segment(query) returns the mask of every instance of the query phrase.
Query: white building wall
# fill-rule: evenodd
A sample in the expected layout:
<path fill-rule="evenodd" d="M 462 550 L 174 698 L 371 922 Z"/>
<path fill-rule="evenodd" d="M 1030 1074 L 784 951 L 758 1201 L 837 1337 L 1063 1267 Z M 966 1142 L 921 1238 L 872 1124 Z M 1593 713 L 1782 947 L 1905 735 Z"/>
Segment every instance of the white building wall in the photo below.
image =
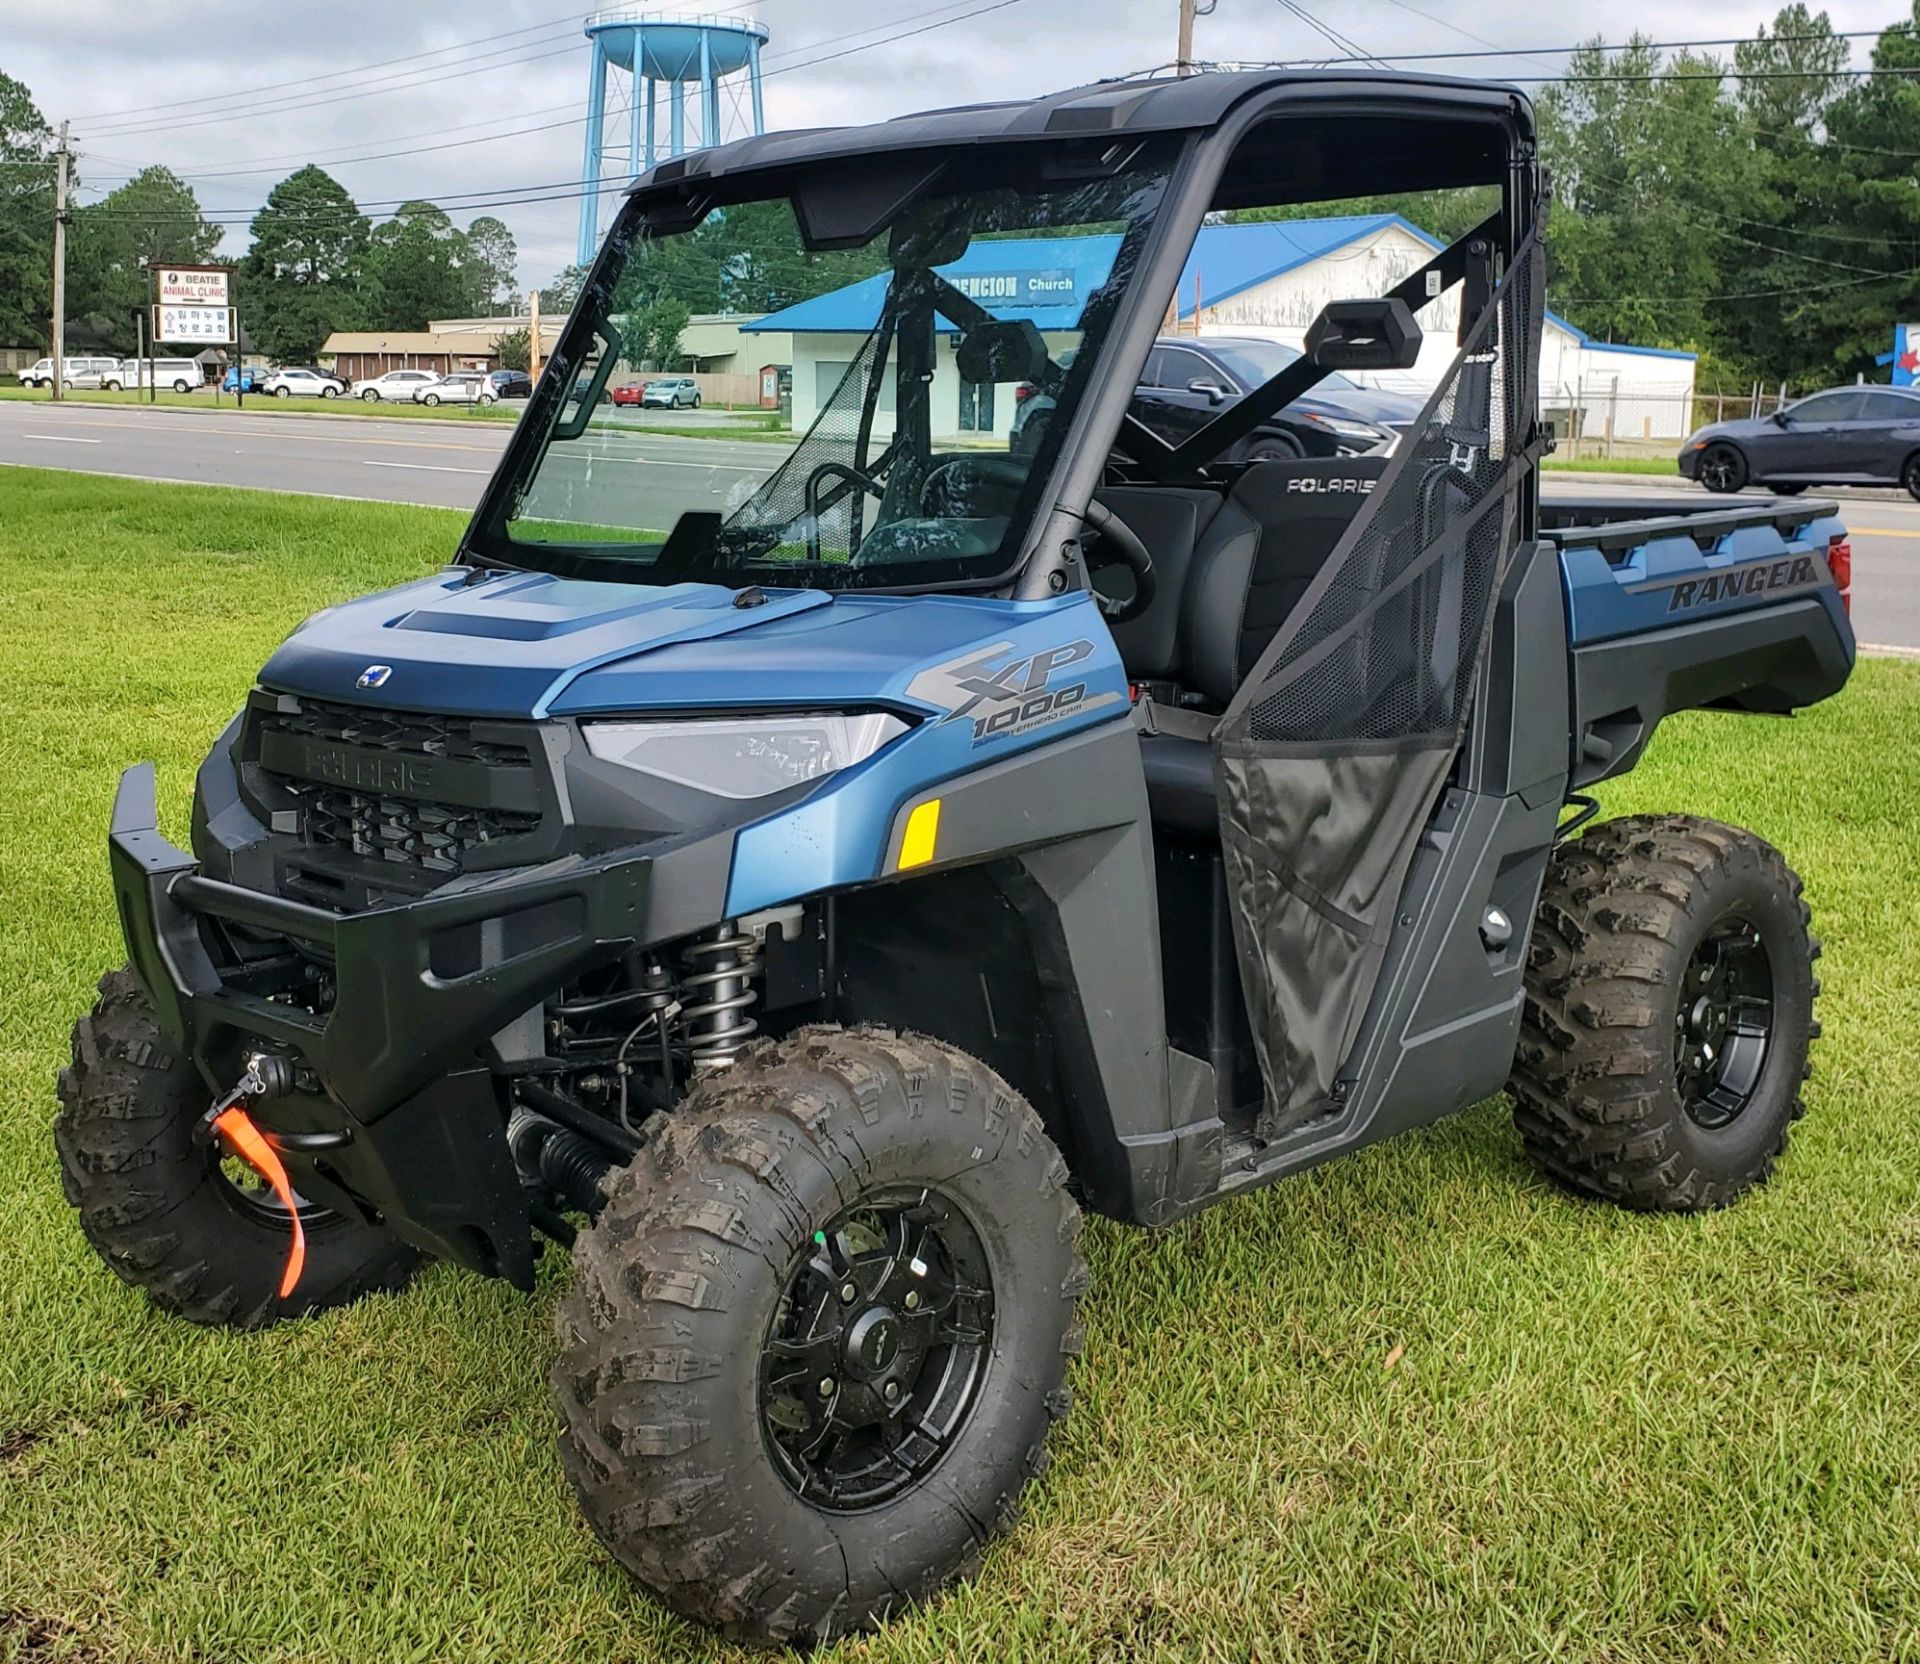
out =
<path fill-rule="evenodd" d="M 937 342 L 934 379 L 930 393 L 933 435 L 936 443 L 982 444 L 1004 449 L 1010 436 L 1017 404 L 1012 383 L 997 384 L 994 389 L 990 427 L 967 430 L 961 427 L 962 387 L 955 365 L 954 335 L 942 335 Z M 792 336 L 793 394 L 793 428 L 801 433 L 812 425 L 821 407 L 865 343 L 866 337 L 847 333 L 819 334 L 797 333 Z M 885 437 L 893 433 L 893 382 L 890 374 L 875 419 L 875 434 Z M 1050 332 L 1042 336 L 1054 358 L 1078 344 L 1079 332 Z"/>
<path fill-rule="evenodd" d="M 1625 348 L 1583 344 L 1575 333 L 1549 321 L 1543 331 L 1540 390 L 1543 409 L 1571 418 L 1577 408 L 1584 438 L 1605 438 L 1610 421 L 1616 439 L 1679 440 L 1691 432 L 1695 361 Z M 1435 250 L 1397 225 L 1217 303 L 1205 300 L 1205 269 L 1200 270 L 1201 304 L 1200 333 L 1261 335 L 1301 349 L 1309 327 L 1329 300 L 1384 294 L 1427 262 Z M 1441 382 L 1457 351 L 1459 304 L 1456 290 L 1415 312 L 1424 334 L 1419 360 L 1411 370 L 1360 374 L 1354 379 L 1383 389 L 1423 397 Z M 1183 304 L 1192 304 L 1192 277 L 1183 291 Z"/>

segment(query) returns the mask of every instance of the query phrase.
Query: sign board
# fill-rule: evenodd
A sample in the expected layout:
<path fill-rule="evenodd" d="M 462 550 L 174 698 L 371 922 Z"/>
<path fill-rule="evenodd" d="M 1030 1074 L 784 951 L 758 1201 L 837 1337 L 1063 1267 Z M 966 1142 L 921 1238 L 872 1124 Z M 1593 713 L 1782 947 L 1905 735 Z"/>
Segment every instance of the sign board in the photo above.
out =
<path fill-rule="evenodd" d="M 155 268 L 156 302 L 163 307 L 173 306 L 225 308 L 230 305 L 229 281 L 230 267 L 163 266 Z"/>
<path fill-rule="evenodd" d="M 1920 386 L 1920 321 L 1896 326 L 1891 381 L 1894 386 Z"/>
<path fill-rule="evenodd" d="M 152 340 L 158 343 L 225 344 L 235 340 L 232 308 L 222 305 L 161 304 L 153 308 Z"/>
<path fill-rule="evenodd" d="M 1026 308 L 1073 304 L 1077 299 L 1077 273 L 1072 269 L 1056 268 L 949 274 L 946 279 L 956 290 L 990 309 L 997 307 Z"/>

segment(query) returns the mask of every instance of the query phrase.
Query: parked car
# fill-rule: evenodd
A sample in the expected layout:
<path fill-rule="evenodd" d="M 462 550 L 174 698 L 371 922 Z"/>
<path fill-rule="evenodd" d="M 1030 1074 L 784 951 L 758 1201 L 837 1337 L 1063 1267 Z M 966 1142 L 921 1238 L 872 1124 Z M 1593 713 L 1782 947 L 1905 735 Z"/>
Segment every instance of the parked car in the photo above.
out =
<path fill-rule="evenodd" d="M 1856 385 L 1814 393 L 1770 416 L 1714 423 L 1692 434 L 1678 457 L 1679 474 L 1715 492 L 1735 492 L 1755 483 L 1789 495 L 1817 484 L 1900 486 L 1920 501 L 1920 389 Z"/>
<path fill-rule="evenodd" d="M 129 387 L 142 391 L 149 386 L 184 393 L 200 388 L 204 382 L 202 367 L 197 360 L 180 358 L 129 358 L 102 378 L 100 385 L 107 390 L 119 391 Z"/>
<path fill-rule="evenodd" d="M 678 409 L 684 407 L 698 408 L 702 400 L 697 383 L 690 377 L 661 378 L 656 378 L 645 383 L 639 402 L 643 408 L 659 408 Z"/>
<path fill-rule="evenodd" d="M 304 367 L 291 367 L 273 371 L 266 378 L 260 390 L 277 397 L 306 396 L 333 398 L 341 396 L 347 391 L 347 384 L 342 380 L 316 368 Z"/>
<path fill-rule="evenodd" d="M 441 379 L 440 372 L 423 369 L 395 369 L 375 378 L 364 379 L 353 383 L 350 389 L 353 395 L 369 402 L 391 401 L 396 402 L 411 402 L 417 392 Z"/>
<path fill-rule="evenodd" d="M 523 370 L 503 369 L 489 373 L 488 377 L 497 398 L 531 398 L 533 384 L 528 372 Z"/>
<path fill-rule="evenodd" d="M 636 379 L 621 383 L 612 388 L 608 395 L 610 402 L 617 406 L 639 407 L 642 403 L 647 383 Z"/>
<path fill-rule="evenodd" d="M 429 406 L 460 403 L 489 405 L 495 402 L 497 397 L 487 374 L 479 372 L 460 372 L 439 379 L 414 391 L 413 402 Z"/>
<path fill-rule="evenodd" d="M 229 393 L 258 394 L 264 392 L 264 385 L 272 372 L 260 367 L 230 367 L 223 376 L 220 385 L 220 391 Z"/>
<path fill-rule="evenodd" d="M 1199 430 L 1229 405 L 1297 361 L 1301 354 L 1290 346 L 1260 337 L 1184 336 L 1157 340 L 1135 392 L 1133 414 L 1173 445 Z M 1419 400 L 1364 387 L 1335 372 L 1322 378 L 1311 394 L 1292 402 L 1242 441 L 1232 460 L 1274 460 L 1386 453 L 1419 415 Z M 1034 454 L 1054 405 L 1052 394 L 1024 382 L 1008 444 L 1015 455 Z"/>
<path fill-rule="evenodd" d="M 106 377 L 118 372 L 121 362 L 116 358 L 100 356 L 67 356 L 63 363 L 62 384 L 69 389 L 92 389 L 101 387 Z M 29 387 L 50 388 L 53 384 L 53 360 L 49 357 L 40 360 L 19 375 L 22 385 Z"/>

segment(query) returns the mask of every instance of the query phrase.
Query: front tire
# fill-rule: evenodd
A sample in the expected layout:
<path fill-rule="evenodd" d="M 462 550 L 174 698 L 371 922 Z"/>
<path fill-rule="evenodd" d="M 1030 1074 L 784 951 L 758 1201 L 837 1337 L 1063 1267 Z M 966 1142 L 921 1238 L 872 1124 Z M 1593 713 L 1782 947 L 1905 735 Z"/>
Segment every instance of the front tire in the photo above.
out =
<path fill-rule="evenodd" d="M 425 406 L 432 407 L 437 407 L 441 401 L 438 395 L 430 393 L 423 396 L 421 401 Z"/>
<path fill-rule="evenodd" d="M 1749 468 L 1744 455 L 1731 444 L 1718 443 L 1708 446 L 1697 464 L 1696 476 L 1700 484 L 1709 491 L 1719 494 L 1736 492 L 1744 488 L 1749 481 Z"/>
<path fill-rule="evenodd" d="M 1075 1306 L 1087 1280 L 1065 1165 L 1030 1106 L 985 1065 L 936 1040 L 877 1031 L 816 1028 L 755 1047 L 675 1113 L 659 1117 L 574 1255 L 576 1281 L 555 1315 L 561 1351 L 552 1373 L 564 1463 L 592 1527 L 619 1561 L 679 1612 L 756 1643 L 805 1643 L 868 1627 L 974 1569 L 986 1541 L 1011 1527 L 1023 1489 L 1045 1470 L 1047 1433 L 1068 1409 L 1064 1374 L 1081 1341 Z"/>
<path fill-rule="evenodd" d="M 164 1310 L 197 1323 L 252 1330 L 404 1285 L 420 1259 L 416 1251 L 366 1224 L 320 1208 L 302 1208 L 308 1255 L 301 1281 L 285 1301 L 277 1293 L 290 1242 L 290 1221 L 269 1194 L 240 1177 L 215 1146 L 196 1142 L 193 1133 L 211 1098 L 194 1064 L 176 1053 L 161 1033 L 131 972 L 121 969 L 101 979 L 98 1002 L 73 1030 L 72 1063 L 58 1077 L 59 1112 L 53 1129 L 65 1193 L 90 1244 L 113 1271 Z"/>
<path fill-rule="evenodd" d="M 273 389 L 274 396 L 278 398 L 285 399 L 291 397 L 291 389 L 284 385 Z"/>
<path fill-rule="evenodd" d="M 1904 462 L 1901 478 L 1903 486 L 1916 501 L 1920 501 L 1920 452 L 1916 452 Z"/>
<path fill-rule="evenodd" d="M 1800 1114 L 1819 983 L 1812 966 L 1819 953 L 1800 882 L 1778 851 L 1750 832 L 1690 816 L 1646 816 L 1605 823 L 1555 851 L 1536 916 L 1526 976 L 1526 1009 L 1512 1080 L 1516 1122 L 1529 1155 L 1548 1175 L 1578 1191 L 1642 1210 L 1692 1212 L 1724 1207 L 1768 1178 Z"/>

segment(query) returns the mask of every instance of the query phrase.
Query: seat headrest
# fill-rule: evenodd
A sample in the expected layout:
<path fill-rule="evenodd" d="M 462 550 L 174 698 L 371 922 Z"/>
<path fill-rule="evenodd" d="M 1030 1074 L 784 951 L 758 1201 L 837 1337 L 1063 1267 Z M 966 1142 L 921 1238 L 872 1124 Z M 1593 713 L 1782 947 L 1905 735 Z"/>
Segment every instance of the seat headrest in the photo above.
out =
<path fill-rule="evenodd" d="M 993 321 L 970 328 L 959 341 L 955 364 L 962 381 L 974 383 L 1003 383 L 1038 380 L 1045 372 L 1049 359 L 1042 335 L 1031 319 Z"/>

